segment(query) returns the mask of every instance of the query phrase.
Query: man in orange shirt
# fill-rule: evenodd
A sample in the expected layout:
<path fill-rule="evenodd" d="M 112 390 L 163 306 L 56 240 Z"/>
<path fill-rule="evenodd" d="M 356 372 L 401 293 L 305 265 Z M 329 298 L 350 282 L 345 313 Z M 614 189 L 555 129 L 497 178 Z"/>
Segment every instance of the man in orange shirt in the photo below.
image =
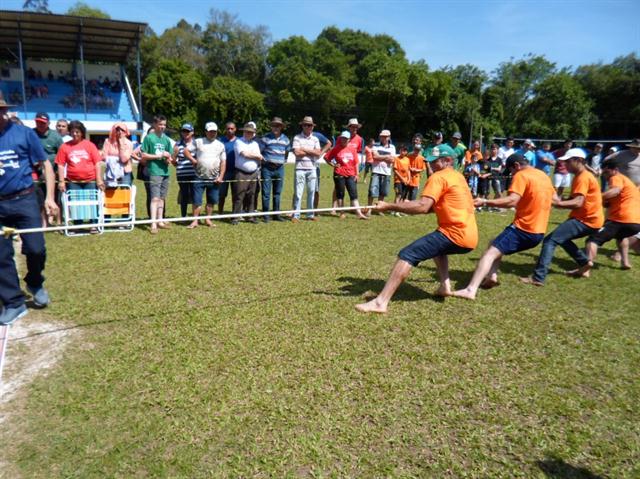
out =
<path fill-rule="evenodd" d="M 556 195 L 553 203 L 555 207 L 572 210 L 568 219 L 558 227 L 544 239 L 541 251 L 533 276 L 520 278 L 523 283 L 543 287 L 555 249 L 559 244 L 576 262 L 581 267 L 588 263 L 588 259 L 583 250 L 579 249 L 572 240 L 594 234 L 604 225 L 604 216 L 602 206 L 602 196 L 599 182 L 593 174 L 585 166 L 586 157 L 585 152 L 578 147 L 567 151 L 559 160 L 565 161 L 569 173 L 575 175 L 572 184 L 571 198 L 567 200 L 562 200 Z"/>
<path fill-rule="evenodd" d="M 619 165 L 615 159 L 607 159 L 602 165 L 602 174 L 608 183 L 608 189 L 603 193 L 602 198 L 608 205 L 607 217 L 603 227 L 587 239 L 586 250 L 588 260 L 586 264 L 578 269 L 566 272 L 568 275 L 576 277 L 589 277 L 593 262 L 597 254 L 598 247 L 612 239 L 623 240 L 640 233 L 640 190 L 631 180 L 619 172 Z M 627 248 L 626 257 L 622 258 L 622 269 L 630 269 Z"/>
<path fill-rule="evenodd" d="M 428 180 L 419 200 L 400 203 L 379 202 L 377 208 L 383 211 L 395 211 L 411 214 L 426 214 L 432 211 L 437 215 L 438 229 L 415 241 L 400 251 L 390 276 L 383 289 L 377 297 L 366 303 L 358 304 L 356 310 L 363 312 L 387 313 L 388 304 L 398 287 L 408 276 L 413 268 L 423 261 L 432 258 L 436 264 L 440 285 L 435 294 L 443 297 L 452 295 L 448 266 L 448 255 L 469 253 L 477 246 L 478 234 L 472 197 L 463 176 L 452 168 L 455 152 L 445 144 L 432 149 L 434 159 L 431 164 L 435 172 Z"/>
<path fill-rule="evenodd" d="M 422 172 L 426 170 L 425 159 L 421 154 L 422 146 L 422 135 L 416 134 L 413 139 L 413 152 L 409 154 L 411 179 L 409 185 L 407 197 L 409 200 L 413 201 L 417 199 Z"/>
<path fill-rule="evenodd" d="M 545 173 L 530 165 L 528 160 L 521 154 L 516 153 L 507 158 L 506 167 L 513 175 L 511 183 L 506 197 L 491 200 L 484 198 L 477 198 L 474 202 L 475 206 L 510 207 L 515 207 L 516 211 L 513 223 L 509 226 L 497 237 L 493 241 L 481 258 L 470 282 L 466 288 L 454 292 L 453 296 L 474 300 L 479 286 L 488 289 L 499 285 L 497 272 L 501 261 L 502 256 L 533 248 L 541 242 L 546 231 L 551 208 L 554 191 L 551 181 Z"/>

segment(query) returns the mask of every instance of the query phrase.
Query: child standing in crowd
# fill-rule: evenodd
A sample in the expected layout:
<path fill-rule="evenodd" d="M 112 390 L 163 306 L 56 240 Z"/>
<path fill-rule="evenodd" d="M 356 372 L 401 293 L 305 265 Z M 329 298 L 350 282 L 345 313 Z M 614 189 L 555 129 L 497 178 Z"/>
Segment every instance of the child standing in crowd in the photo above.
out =
<path fill-rule="evenodd" d="M 479 166 L 478 187 L 478 192 L 480 197 L 487 199 L 489 194 L 491 173 L 491 165 L 487 154 L 487 157 L 478 162 Z"/>
<path fill-rule="evenodd" d="M 480 166 L 476 156 L 472 155 L 470 159 L 470 163 L 465 167 L 464 171 L 464 175 L 467 179 L 469 187 L 471 191 L 473 198 L 476 198 L 478 195 L 478 181 L 480 173 Z"/>
<path fill-rule="evenodd" d="M 406 146 L 402 146 L 400 149 L 400 154 L 393 162 L 395 198 L 395 203 L 398 203 L 406 199 L 411 179 L 410 168 L 410 159 L 408 156 L 408 150 Z"/>
<path fill-rule="evenodd" d="M 370 176 L 371 174 L 373 162 L 373 147 L 375 143 L 374 138 L 369 138 L 366 144 L 364 149 L 365 157 L 365 161 L 364 170 L 362 178 L 363 181 L 366 185 L 366 177 L 368 172 Z"/>

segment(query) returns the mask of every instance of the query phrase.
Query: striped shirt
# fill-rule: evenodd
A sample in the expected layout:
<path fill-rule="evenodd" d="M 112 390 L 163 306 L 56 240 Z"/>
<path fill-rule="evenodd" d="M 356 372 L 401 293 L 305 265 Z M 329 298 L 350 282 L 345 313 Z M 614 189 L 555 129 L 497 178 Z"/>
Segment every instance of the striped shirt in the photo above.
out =
<path fill-rule="evenodd" d="M 177 143 L 178 149 L 176 168 L 176 175 L 178 179 L 193 179 L 196 175 L 194 167 L 189 159 L 188 160 L 184 155 L 185 142 L 182 139 Z M 194 155 L 196 150 L 195 145 L 192 140 L 187 147 L 191 154 Z"/>
<path fill-rule="evenodd" d="M 282 134 L 276 139 L 274 133 L 270 133 L 261 138 L 259 142 L 262 154 L 266 162 L 278 164 L 282 164 L 286 163 L 286 157 L 290 145 L 290 141 L 286 135 Z"/>

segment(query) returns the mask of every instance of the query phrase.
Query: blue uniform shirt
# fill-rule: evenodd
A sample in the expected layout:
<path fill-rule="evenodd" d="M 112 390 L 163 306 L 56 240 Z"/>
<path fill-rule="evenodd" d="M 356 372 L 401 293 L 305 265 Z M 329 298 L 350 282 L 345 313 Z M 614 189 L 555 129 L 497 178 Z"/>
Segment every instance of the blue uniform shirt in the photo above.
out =
<path fill-rule="evenodd" d="M 529 165 L 533 167 L 536 167 L 536 157 L 535 153 L 529 150 L 525 151 L 523 149 L 519 149 L 514 152 L 517 154 L 519 154 L 523 156 L 529 161 Z"/>
<path fill-rule="evenodd" d="M 35 165 L 47 159 L 47 155 L 34 131 L 27 127 L 9 122 L 4 131 L 0 133 L 0 195 L 4 196 L 13 194 L 33 186 L 32 172 Z"/>
<path fill-rule="evenodd" d="M 230 179 L 229 175 L 234 173 L 235 169 L 235 154 L 234 145 L 237 138 L 236 136 L 233 140 L 229 140 L 226 136 L 221 136 L 220 141 L 224 144 L 226 153 L 225 174 L 225 179 Z"/>
<path fill-rule="evenodd" d="M 546 158 L 554 160 L 555 158 L 552 152 L 540 149 L 536 151 L 536 160 L 535 167 L 543 171 L 548 175 L 551 171 L 551 164 L 545 163 L 540 159 Z"/>
<path fill-rule="evenodd" d="M 314 131 L 312 134 L 316 137 L 317 137 L 320 143 L 321 148 L 325 148 L 324 147 L 328 142 L 329 144 L 329 140 L 326 136 L 319 132 Z"/>
<path fill-rule="evenodd" d="M 286 135 L 282 134 L 276 139 L 274 133 L 269 133 L 261 138 L 259 142 L 262 154 L 265 160 L 265 161 L 278 164 L 282 164 L 286 163 L 286 158 L 290 145 L 290 141 Z"/>

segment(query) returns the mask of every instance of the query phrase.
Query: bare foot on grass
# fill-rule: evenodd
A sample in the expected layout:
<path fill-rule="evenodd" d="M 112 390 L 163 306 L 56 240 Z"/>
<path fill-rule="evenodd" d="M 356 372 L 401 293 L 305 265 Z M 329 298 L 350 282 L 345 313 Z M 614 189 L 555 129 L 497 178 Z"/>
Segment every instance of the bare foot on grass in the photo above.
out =
<path fill-rule="evenodd" d="M 485 278 L 480 285 L 480 288 L 485 289 L 491 289 L 500 285 L 500 282 L 496 279 L 489 278 Z"/>
<path fill-rule="evenodd" d="M 366 303 L 362 303 L 355 306 L 356 310 L 360 312 L 367 313 L 372 313 L 385 314 L 387 311 L 387 307 L 382 305 L 378 303 L 377 298 Z"/>
<path fill-rule="evenodd" d="M 453 292 L 450 287 L 444 285 L 440 285 L 440 287 L 433 293 L 437 296 L 442 297 L 448 297 L 453 296 Z"/>
<path fill-rule="evenodd" d="M 527 277 L 520 277 L 519 279 L 523 284 L 527 284 L 535 286 L 539 286 L 540 287 L 545 285 L 541 282 L 536 280 L 529 276 Z"/>
<path fill-rule="evenodd" d="M 471 300 L 475 300 L 476 298 L 476 292 L 473 291 L 468 288 L 464 288 L 466 289 L 457 290 L 452 293 L 452 296 L 465 299 Z"/>
<path fill-rule="evenodd" d="M 590 271 L 594 263 L 590 262 L 585 265 L 579 268 L 573 270 L 567 271 L 564 273 L 568 276 L 576 278 L 589 278 L 590 276 Z"/>

